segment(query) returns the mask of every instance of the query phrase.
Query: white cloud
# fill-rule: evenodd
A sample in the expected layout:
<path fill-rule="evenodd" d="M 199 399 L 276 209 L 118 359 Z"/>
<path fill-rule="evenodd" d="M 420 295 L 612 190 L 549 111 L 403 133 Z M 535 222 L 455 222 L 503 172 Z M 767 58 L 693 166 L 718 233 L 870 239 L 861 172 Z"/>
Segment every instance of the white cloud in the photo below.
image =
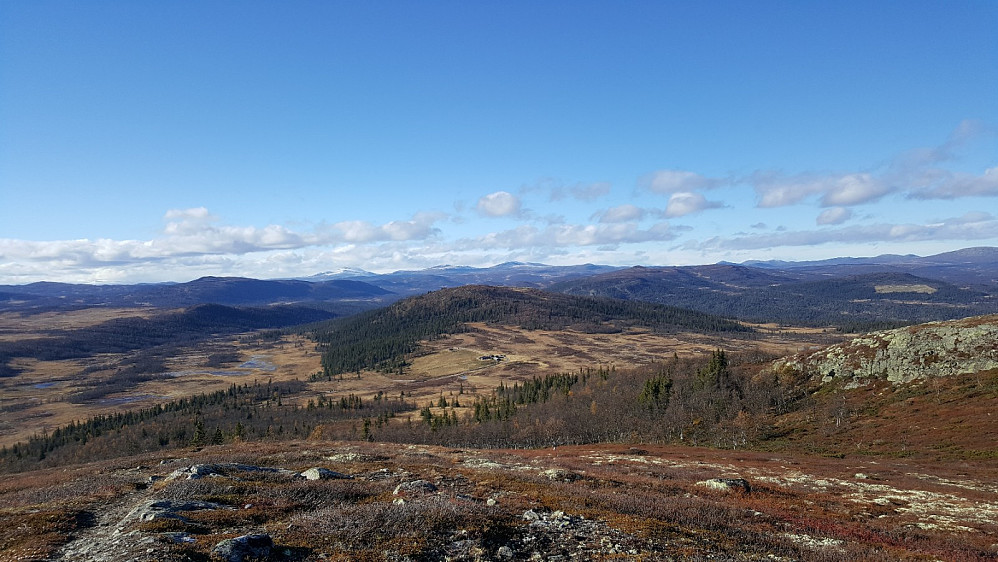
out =
<path fill-rule="evenodd" d="M 823 182 L 809 174 L 800 174 L 793 176 L 787 176 L 781 173 L 773 171 L 757 171 L 747 180 L 755 189 L 759 197 L 758 206 L 766 208 L 778 207 L 795 204 L 823 190 Z"/>
<path fill-rule="evenodd" d="M 479 199 L 476 207 L 479 212 L 484 215 L 494 217 L 514 216 L 519 214 L 521 210 L 521 203 L 518 197 L 506 191 L 500 191 L 486 195 Z"/>
<path fill-rule="evenodd" d="M 987 168 L 981 176 L 954 172 L 937 166 L 955 159 L 960 148 L 977 138 L 995 132 L 979 122 L 967 120 L 960 123 L 945 142 L 937 146 L 915 149 L 896 156 L 879 172 L 853 172 L 825 173 L 807 172 L 791 175 L 775 171 L 758 171 L 743 180 L 753 186 L 758 196 L 758 206 L 768 208 L 797 204 L 817 196 L 822 207 L 853 206 L 876 201 L 889 194 L 899 192 L 913 199 L 951 199 L 976 196 L 998 196 L 998 167 Z"/>
<path fill-rule="evenodd" d="M 850 206 L 874 201 L 889 193 L 891 189 L 884 181 L 867 173 L 823 174 L 806 173 L 789 176 L 776 171 L 757 171 L 748 178 L 759 196 L 758 206 L 765 208 L 781 207 L 796 204 L 816 195 L 821 195 L 821 206 Z"/>
<path fill-rule="evenodd" d="M 828 179 L 829 186 L 821 201 L 822 206 L 830 206 L 855 205 L 873 201 L 887 194 L 890 190 L 886 184 L 866 173 L 844 174 L 838 177 Z"/>
<path fill-rule="evenodd" d="M 892 173 L 904 175 L 907 171 L 931 166 L 954 159 L 960 148 L 981 137 L 994 133 L 994 129 L 981 121 L 975 120 L 962 120 L 950 134 L 946 141 L 940 145 L 932 147 L 924 147 L 904 152 L 893 159 L 890 165 Z"/>
<path fill-rule="evenodd" d="M 769 249 L 779 247 L 811 246 L 830 243 L 916 242 L 952 240 L 963 241 L 981 240 L 998 238 L 998 220 L 993 215 L 983 212 L 973 212 L 957 217 L 945 219 L 931 224 L 883 224 L 861 225 L 832 229 L 809 231 L 788 231 L 772 234 L 758 234 L 730 237 L 714 237 L 707 240 L 686 243 L 683 248 L 704 251 Z"/>
<path fill-rule="evenodd" d="M 366 221 L 344 221 L 336 223 L 331 226 L 332 231 L 329 235 L 330 240 L 338 240 L 350 243 L 364 243 L 374 241 L 380 239 L 380 232 L 378 227 Z"/>
<path fill-rule="evenodd" d="M 165 220 L 203 220 L 208 219 L 215 220 L 215 217 L 209 212 L 207 208 L 202 206 L 202 207 L 183 209 L 174 209 L 168 210 L 164 215 Z"/>
<path fill-rule="evenodd" d="M 219 220 L 209 212 L 206 207 L 199 207 L 187 209 L 172 209 L 167 211 L 164 216 L 165 225 L 164 232 L 169 235 L 182 235 L 202 230 L 208 225 Z"/>
<path fill-rule="evenodd" d="M 834 207 L 825 210 L 817 217 L 816 222 L 819 225 L 835 225 L 840 224 L 852 217 L 852 211 L 843 207 Z"/>
<path fill-rule="evenodd" d="M 455 245 L 465 250 L 479 249 L 496 249 L 547 248 L 551 249 L 575 246 L 596 246 L 673 240 L 678 236 L 667 222 L 659 222 L 646 229 L 641 229 L 634 223 L 588 225 L 553 225 L 543 229 L 528 225 L 522 225 L 513 229 L 487 234 L 480 237 L 460 241 Z"/>
<path fill-rule="evenodd" d="M 436 213 L 420 213 L 407 221 L 392 221 L 380 226 L 363 221 L 347 221 L 320 227 L 309 232 L 296 232 L 280 225 L 268 225 L 262 228 L 212 224 L 219 220 L 202 208 L 182 210 L 173 210 L 166 213 L 167 225 L 161 237 L 143 241 L 98 239 L 39 241 L 0 239 L 0 255 L 6 263 L 0 271 L 0 276 L 10 279 L 41 270 L 59 271 L 71 269 L 87 270 L 91 273 L 101 271 L 101 279 L 106 278 L 108 267 L 138 271 L 156 264 L 165 269 L 168 264 L 197 269 L 200 262 L 209 261 L 216 270 L 230 260 L 253 254 L 268 254 L 341 244 L 354 245 L 422 241 L 434 238 L 440 232 L 433 224 L 447 217 Z M 77 272 L 76 276 L 90 274 Z"/>
<path fill-rule="evenodd" d="M 707 209 L 723 207 L 723 203 L 708 201 L 702 194 L 690 192 L 678 192 L 671 195 L 665 211 L 665 216 L 671 218 L 684 216 L 700 212 Z"/>
<path fill-rule="evenodd" d="M 616 223 L 636 221 L 643 219 L 647 213 L 645 210 L 633 205 L 626 204 L 595 213 L 592 218 L 597 218 L 600 223 Z"/>
<path fill-rule="evenodd" d="M 349 243 L 360 244 L 390 241 L 407 241 L 424 240 L 437 235 L 440 231 L 434 226 L 436 222 L 446 219 L 446 215 L 439 213 L 418 213 L 410 221 L 392 221 L 383 225 L 378 225 L 365 221 L 342 221 L 323 228 L 314 240 L 315 244 Z"/>
<path fill-rule="evenodd" d="M 703 176 L 697 173 L 683 170 L 666 169 L 654 172 L 643 178 L 641 183 L 645 184 L 647 188 L 656 193 L 667 194 L 692 191 L 717 187 L 722 184 L 723 180 Z"/>
<path fill-rule="evenodd" d="M 957 174 L 947 173 L 937 170 L 934 177 L 925 182 L 925 186 L 910 193 L 909 197 L 916 199 L 954 199 L 962 197 L 991 197 L 998 196 L 998 166 L 984 170 L 983 174 L 979 176 L 967 174 Z"/>

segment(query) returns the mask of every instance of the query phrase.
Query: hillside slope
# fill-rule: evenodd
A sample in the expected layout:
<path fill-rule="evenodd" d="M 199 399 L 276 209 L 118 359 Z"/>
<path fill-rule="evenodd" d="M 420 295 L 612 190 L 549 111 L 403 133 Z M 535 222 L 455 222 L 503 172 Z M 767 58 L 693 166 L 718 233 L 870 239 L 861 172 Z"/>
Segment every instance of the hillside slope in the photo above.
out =
<path fill-rule="evenodd" d="M 773 419 L 774 427 L 764 448 L 783 448 L 838 455 L 891 456 L 948 459 L 998 459 L 998 440 L 993 413 L 998 409 L 998 316 L 991 315 L 872 333 L 842 343 L 777 360 L 760 377 L 772 376 L 788 388 L 797 388 L 799 398 L 790 411 Z"/>
<path fill-rule="evenodd" d="M 485 322 L 551 330 L 569 329 L 594 333 L 615 333 L 636 325 L 660 331 L 692 330 L 714 332 L 751 332 L 749 328 L 727 319 L 683 309 L 634 301 L 574 296 L 531 289 L 479 286 L 463 286 L 409 298 L 386 307 L 337 321 L 317 330 L 315 337 L 324 347 L 323 364 L 327 375 L 363 369 L 394 370 L 404 365 L 404 356 L 417 350 L 419 341 L 462 331 L 467 322 Z"/>

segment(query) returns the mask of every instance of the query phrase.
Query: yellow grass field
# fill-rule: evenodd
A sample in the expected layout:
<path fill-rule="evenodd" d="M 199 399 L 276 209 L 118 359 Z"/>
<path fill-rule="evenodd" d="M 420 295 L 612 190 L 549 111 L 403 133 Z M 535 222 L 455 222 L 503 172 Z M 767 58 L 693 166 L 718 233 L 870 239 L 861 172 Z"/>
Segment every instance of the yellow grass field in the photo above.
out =
<path fill-rule="evenodd" d="M 671 357 L 707 353 L 719 348 L 730 352 L 758 350 L 773 354 L 793 353 L 804 347 L 835 338 L 821 330 L 788 329 L 773 325 L 757 326 L 759 337 L 750 338 L 689 333 L 656 334 L 642 328 L 615 334 L 588 334 L 570 331 L 545 331 L 474 323 L 470 331 L 423 343 L 423 351 L 411 360 L 411 366 L 401 375 L 367 371 L 309 383 L 309 391 L 296 398 L 303 402 L 319 394 L 338 396 L 353 394 L 368 398 L 380 391 L 392 396 L 405 395 L 423 405 L 443 393 L 487 393 L 501 383 L 510 384 L 535 377 L 603 366 L 621 368 L 648 364 Z M 136 385 L 125 392 L 82 403 L 70 402 L 72 394 L 101 384 L 114 373 L 94 367 L 81 376 L 88 365 L 114 365 L 119 356 L 59 361 L 17 360 L 13 365 L 23 370 L 18 376 L 0 380 L 0 444 L 8 445 L 90 416 L 146 407 L 190 395 L 225 389 L 232 384 L 294 380 L 308 381 L 311 375 L 321 371 L 321 357 L 313 342 L 299 336 L 286 336 L 276 341 L 262 341 L 247 333 L 181 349 L 167 361 L 168 374 Z M 11 315 L 0 315 L 0 337 L 37 337 L 42 330 L 85 327 L 112 317 L 150 315 L 148 309 L 105 310 L 101 309 L 21 318 Z M 220 351 L 236 352 L 239 361 L 220 366 L 207 366 L 209 354 Z M 501 361 L 478 359 L 493 354 L 504 356 Z"/>
<path fill-rule="evenodd" d="M 44 361 L 19 359 L 12 364 L 24 371 L 13 378 L 0 379 L 0 444 L 8 445 L 77 420 L 82 420 L 94 415 L 147 407 L 186 396 L 228 388 L 232 384 L 299 379 L 304 380 L 320 369 L 320 354 L 314 350 L 314 343 L 296 336 L 288 336 L 276 342 L 262 342 L 233 338 L 210 343 L 210 349 L 231 349 L 238 353 L 240 361 L 220 367 L 205 366 L 208 356 L 204 347 L 185 349 L 167 363 L 171 375 L 141 383 L 125 393 L 112 394 L 102 399 L 80 404 L 70 402 L 69 398 L 73 393 L 99 384 L 112 373 L 104 369 L 78 375 L 94 359 L 80 360 Z M 257 368 L 239 366 L 255 358 L 261 366 Z M 115 356 L 102 357 L 109 363 Z"/>

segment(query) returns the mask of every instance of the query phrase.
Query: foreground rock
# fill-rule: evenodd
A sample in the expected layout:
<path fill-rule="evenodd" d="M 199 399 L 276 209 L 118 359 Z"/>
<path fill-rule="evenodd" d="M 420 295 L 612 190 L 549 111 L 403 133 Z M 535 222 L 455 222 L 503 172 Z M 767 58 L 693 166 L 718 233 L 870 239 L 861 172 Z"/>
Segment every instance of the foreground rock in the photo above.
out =
<path fill-rule="evenodd" d="M 400 496 L 416 496 L 427 495 L 436 493 L 438 489 L 436 485 L 428 481 L 422 479 L 399 484 L 394 490 L 393 495 Z"/>
<path fill-rule="evenodd" d="M 267 534 L 250 534 L 222 541 L 212 549 L 212 557 L 227 562 L 243 562 L 249 560 L 259 560 L 269 558 L 274 545 L 271 537 Z"/>

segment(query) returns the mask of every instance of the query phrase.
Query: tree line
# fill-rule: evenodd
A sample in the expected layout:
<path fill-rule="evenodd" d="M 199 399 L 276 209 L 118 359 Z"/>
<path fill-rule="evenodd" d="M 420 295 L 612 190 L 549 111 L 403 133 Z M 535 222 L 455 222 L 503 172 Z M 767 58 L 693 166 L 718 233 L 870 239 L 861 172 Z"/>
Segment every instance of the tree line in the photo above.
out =
<path fill-rule="evenodd" d="M 142 410 L 94 417 L 0 450 L 0 470 L 9 471 L 106 458 L 149 451 L 243 441 L 316 439 L 333 440 L 374 440 L 391 442 L 436 444 L 458 447 L 537 447 L 604 442 L 659 442 L 734 448 L 746 447 L 780 437 L 773 420 L 812 402 L 806 381 L 760 371 L 759 366 L 770 358 L 733 355 L 719 349 L 706 356 L 685 358 L 674 356 L 652 365 L 627 370 L 603 366 L 534 378 L 512 384 L 503 383 L 487 393 L 465 394 L 463 388 L 420 405 L 402 391 L 396 397 L 380 392 L 369 398 L 350 394 L 312 393 L 307 382 L 233 384 L 226 390 L 185 398 Z"/>

